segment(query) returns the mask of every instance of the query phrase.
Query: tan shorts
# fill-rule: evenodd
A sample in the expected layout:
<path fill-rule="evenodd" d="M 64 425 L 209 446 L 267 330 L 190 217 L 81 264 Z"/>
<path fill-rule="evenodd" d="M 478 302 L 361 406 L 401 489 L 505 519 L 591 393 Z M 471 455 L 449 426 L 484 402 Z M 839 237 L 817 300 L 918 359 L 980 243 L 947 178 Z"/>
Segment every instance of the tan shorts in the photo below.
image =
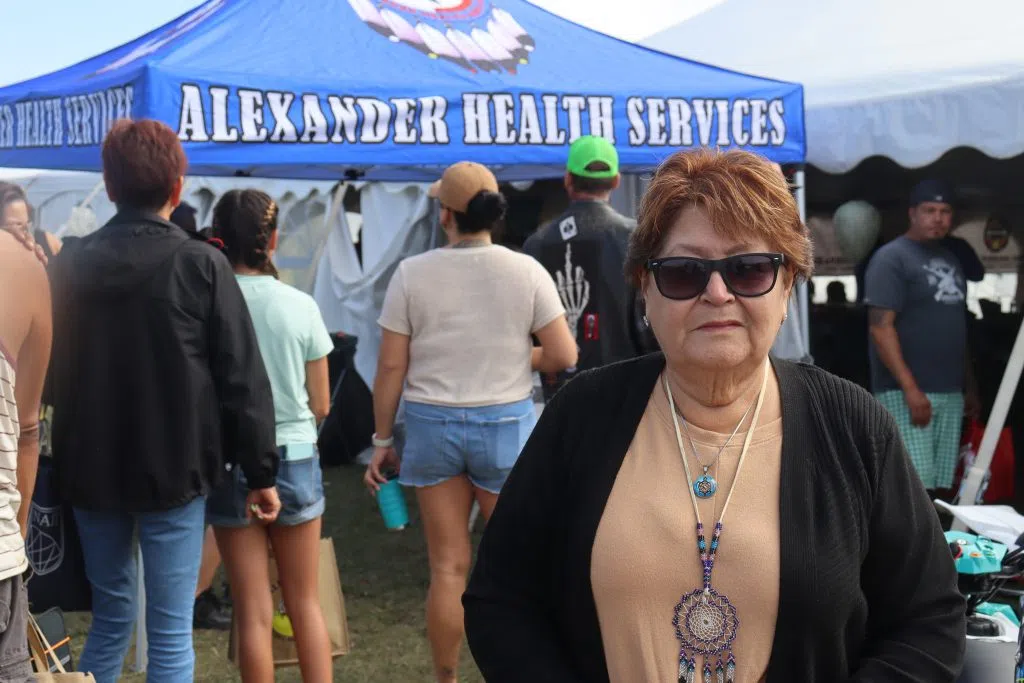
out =
<path fill-rule="evenodd" d="M 30 659 L 27 635 L 28 610 L 29 606 L 27 591 L 22 575 L 17 575 L 0 582 L 0 681 L 7 683 L 22 683 L 35 680 Z"/>

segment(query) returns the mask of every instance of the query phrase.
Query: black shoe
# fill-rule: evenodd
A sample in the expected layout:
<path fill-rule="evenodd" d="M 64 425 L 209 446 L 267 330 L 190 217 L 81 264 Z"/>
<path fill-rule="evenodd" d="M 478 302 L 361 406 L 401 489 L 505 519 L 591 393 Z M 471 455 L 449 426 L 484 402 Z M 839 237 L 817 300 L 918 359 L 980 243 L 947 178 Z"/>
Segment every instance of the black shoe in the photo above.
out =
<path fill-rule="evenodd" d="M 233 607 L 233 603 L 231 598 L 229 586 L 226 582 L 222 587 L 222 591 L 220 595 L 214 594 L 220 605 L 224 608 L 230 611 Z"/>
<path fill-rule="evenodd" d="M 210 589 L 196 597 L 194 608 L 194 628 L 198 629 L 226 631 L 230 630 L 232 618 L 231 608 L 223 604 L 221 600 Z"/>

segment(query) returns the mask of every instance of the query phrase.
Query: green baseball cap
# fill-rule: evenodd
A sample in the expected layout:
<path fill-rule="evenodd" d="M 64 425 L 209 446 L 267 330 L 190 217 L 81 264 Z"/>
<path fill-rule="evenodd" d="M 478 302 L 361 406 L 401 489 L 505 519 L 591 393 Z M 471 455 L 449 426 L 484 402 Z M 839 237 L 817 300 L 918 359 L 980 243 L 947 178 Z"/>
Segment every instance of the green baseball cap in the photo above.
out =
<path fill-rule="evenodd" d="M 580 177 L 600 179 L 616 177 L 619 173 L 619 161 L 617 152 L 613 144 L 603 137 L 588 135 L 578 138 L 571 144 L 566 167 L 569 172 Z M 608 170 L 591 171 L 585 168 L 594 162 L 601 162 L 608 166 Z"/>

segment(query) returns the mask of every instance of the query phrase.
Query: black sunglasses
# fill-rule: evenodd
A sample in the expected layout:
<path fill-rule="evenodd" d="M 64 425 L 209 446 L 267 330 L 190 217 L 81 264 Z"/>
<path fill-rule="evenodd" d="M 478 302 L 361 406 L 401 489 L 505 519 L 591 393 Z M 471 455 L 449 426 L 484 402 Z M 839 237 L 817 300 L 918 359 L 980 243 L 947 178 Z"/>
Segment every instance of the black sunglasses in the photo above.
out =
<path fill-rule="evenodd" d="M 649 260 L 646 264 L 646 269 L 651 272 L 660 293 L 667 298 L 677 300 L 693 299 L 705 292 L 713 272 L 719 272 L 728 290 L 737 296 L 748 298 L 763 296 L 773 289 L 777 281 L 779 269 L 786 257 L 780 253 L 750 253 L 735 255 L 715 260 L 687 257 L 669 257 Z"/>

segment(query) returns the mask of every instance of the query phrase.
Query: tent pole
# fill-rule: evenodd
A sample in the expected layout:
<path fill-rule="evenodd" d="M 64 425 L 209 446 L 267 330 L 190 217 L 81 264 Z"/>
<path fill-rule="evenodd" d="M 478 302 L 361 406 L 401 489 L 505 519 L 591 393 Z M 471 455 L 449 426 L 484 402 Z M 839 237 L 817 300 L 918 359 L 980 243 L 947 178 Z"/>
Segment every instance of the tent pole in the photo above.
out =
<path fill-rule="evenodd" d="M 146 672 L 148 663 L 148 641 L 146 619 L 146 600 L 145 581 L 141 545 L 137 543 L 136 548 L 137 583 L 135 637 L 135 658 L 133 672 L 142 673 Z"/>
<path fill-rule="evenodd" d="M 805 282 L 798 287 L 796 297 L 798 305 L 799 320 L 801 325 L 801 333 L 806 354 L 811 354 L 810 342 L 808 286 Z M 806 224 L 806 207 L 805 174 L 802 166 L 794 173 L 795 197 L 801 222 Z"/>
<path fill-rule="evenodd" d="M 965 481 L 957 504 L 966 505 L 974 505 L 984 476 L 989 470 L 1000 434 L 1005 424 L 1008 412 L 1016 391 L 1024 366 L 1024 322 L 1022 322 L 1012 350 L 991 411 L 977 455 L 972 466 L 965 474 Z M 954 521 L 953 529 L 965 531 L 967 527 L 958 521 Z"/>

